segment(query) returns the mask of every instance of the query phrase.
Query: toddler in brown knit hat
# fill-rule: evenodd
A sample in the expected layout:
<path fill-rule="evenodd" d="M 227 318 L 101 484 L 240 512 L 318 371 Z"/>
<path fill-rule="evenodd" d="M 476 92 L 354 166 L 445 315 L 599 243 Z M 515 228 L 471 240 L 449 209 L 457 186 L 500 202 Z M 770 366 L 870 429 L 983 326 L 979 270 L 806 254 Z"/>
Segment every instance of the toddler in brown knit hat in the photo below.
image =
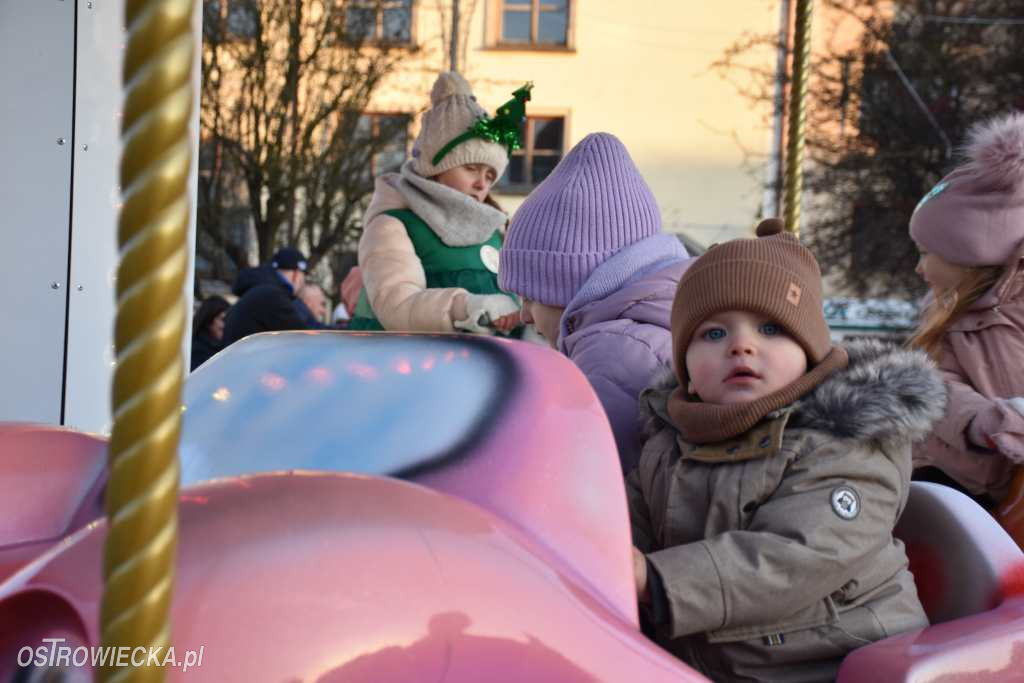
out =
<path fill-rule="evenodd" d="M 756 239 L 740 239 L 714 246 L 690 267 L 679 282 L 671 316 L 675 374 L 642 394 L 641 407 L 648 420 L 648 436 L 637 468 L 627 479 L 633 538 L 636 587 L 645 625 L 665 647 L 713 680 L 833 680 L 845 653 L 864 644 L 927 624 L 901 542 L 891 534 L 909 493 L 912 442 L 923 438 L 944 410 L 944 385 L 924 354 L 867 341 L 844 348 L 832 344 L 823 314 L 820 270 L 812 254 L 774 218 L 759 224 Z"/>

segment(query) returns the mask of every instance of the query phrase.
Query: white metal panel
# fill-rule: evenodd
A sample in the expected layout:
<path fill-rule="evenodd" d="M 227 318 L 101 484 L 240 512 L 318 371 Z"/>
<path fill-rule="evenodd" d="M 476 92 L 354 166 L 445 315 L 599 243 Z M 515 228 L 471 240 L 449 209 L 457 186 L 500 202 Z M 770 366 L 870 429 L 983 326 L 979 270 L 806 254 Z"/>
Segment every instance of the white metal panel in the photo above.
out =
<path fill-rule="evenodd" d="M 110 394 L 114 362 L 113 327 L 116 313 L 115 288 L 117 261 L 116 227 L 120 202 L 119 172 L 122 99 L 122 69 L 125 35 L 123 26 L 124 0 L 78 0 L 76 120 L 76 145 L 71 250 L 71 276 L 69 300 L 65 419 L 67 425 L 94 432 L 109 433 L 111 423 Z M 196 95 L 192 129 L 194 151 L 190 182 L 192 213 L 189 228 L 190 253 L 194 253 L 195 213 L 195 190 L 197 183 L 199 51 L 201 36 L 201 0 L 196 0 L 194 17 L 196 57 L 193 73 Z M 187 299 L 191 303 L 192 267 L 191 261 L 184 288 Z M 187 333 L 183 342 L 187 368 L 191 334 Z"/>
<path fill-rule="evenodd" d="M 75 6 L 71 0 L 3 0 L 0 4 L 0 205 L 0 253 L 6 255 L 0 273 L 2 333 L 0 337 L 0 419 L 58 423 L 60 419 L 67 287 L 70 180 L 72 157 L 72 115 Z"/>

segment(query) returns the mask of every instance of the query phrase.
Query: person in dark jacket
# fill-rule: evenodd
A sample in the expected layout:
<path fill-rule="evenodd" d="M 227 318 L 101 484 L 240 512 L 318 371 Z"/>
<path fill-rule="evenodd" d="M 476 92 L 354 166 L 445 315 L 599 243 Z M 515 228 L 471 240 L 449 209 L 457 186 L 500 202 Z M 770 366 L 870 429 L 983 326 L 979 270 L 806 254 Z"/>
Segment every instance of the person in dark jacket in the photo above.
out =
<path fill-rule="evenodd" d="M 193 326 L 190 370 L 194 370 L 223 348 L 223 338 L 226 314 L 230 307 L 228 301 L 222 297 L 214 295 L 205 299 L 193 318 Z"/>
<path fill-rule="evenodd" d="M 298 250 L 292 247 L 284 247 L 276 252 L 270 264 L 266 266 L 242 271 L 232 291 L 241 297 L 230 310 L 225 323 L 224 347 L 242 338 L 259 332 L 301 329 L 310 329 L 310 325 L 301 317 L 294 304 L 295 292 L 303 286 L 308 265 L 306 257 Z"/>

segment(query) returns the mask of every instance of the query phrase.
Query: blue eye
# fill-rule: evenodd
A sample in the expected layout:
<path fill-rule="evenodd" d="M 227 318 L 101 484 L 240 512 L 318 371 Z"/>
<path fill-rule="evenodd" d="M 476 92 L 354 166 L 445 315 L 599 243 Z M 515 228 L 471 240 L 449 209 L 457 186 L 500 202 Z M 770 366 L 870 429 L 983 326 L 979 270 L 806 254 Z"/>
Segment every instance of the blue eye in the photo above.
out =
<path fill-rule="evenodd" d="M 781 326 L 775 323 L 768 322 L 762 325 L 760 329 L 761 333 L 766 336 L 775 336 L 781 334 L 782 332 Z"/>
<path fill-rule="evenodd" d="M 702 333 L 701 337 L 706 340 L 711 341 L 717 341 L 724 338 L 726 335 L 725 330 L 721 328 L 710 328 Z"/>

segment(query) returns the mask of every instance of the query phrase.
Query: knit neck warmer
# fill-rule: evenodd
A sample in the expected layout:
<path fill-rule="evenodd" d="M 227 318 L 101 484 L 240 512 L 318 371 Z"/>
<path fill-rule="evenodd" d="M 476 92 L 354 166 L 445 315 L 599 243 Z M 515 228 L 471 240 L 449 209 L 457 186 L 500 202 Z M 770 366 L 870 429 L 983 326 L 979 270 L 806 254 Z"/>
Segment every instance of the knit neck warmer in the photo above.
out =
<path fill-rule="evenodd" d="M 505 224 L 507 218 L 504 213 L 488 205 L 438 182 L 426 178 L 413 171 L 411 160 L 402 165 L 399 181 L 393 185 L 406 202 L 409 208 L 431 228 L 444 244 L 455 247 L 471 246 L 484 242 Z"/>
<path fill-rule="evenodd" d="M 790 384 L 777 391 L 748 403 L 726 404 L 711 404 L 689 399 L 683 385 L 676 388 L 668 399 L 667 410 L 673 424 L 687 443 L 698 445 L 718 442 L 736 437 L 748 431 L 770 413 L 790 405 L 818 386 L 835 371 L 847 367 L 848 357 L 846 349 L 834 345 L 825 358 L 812 369 Z"/>

